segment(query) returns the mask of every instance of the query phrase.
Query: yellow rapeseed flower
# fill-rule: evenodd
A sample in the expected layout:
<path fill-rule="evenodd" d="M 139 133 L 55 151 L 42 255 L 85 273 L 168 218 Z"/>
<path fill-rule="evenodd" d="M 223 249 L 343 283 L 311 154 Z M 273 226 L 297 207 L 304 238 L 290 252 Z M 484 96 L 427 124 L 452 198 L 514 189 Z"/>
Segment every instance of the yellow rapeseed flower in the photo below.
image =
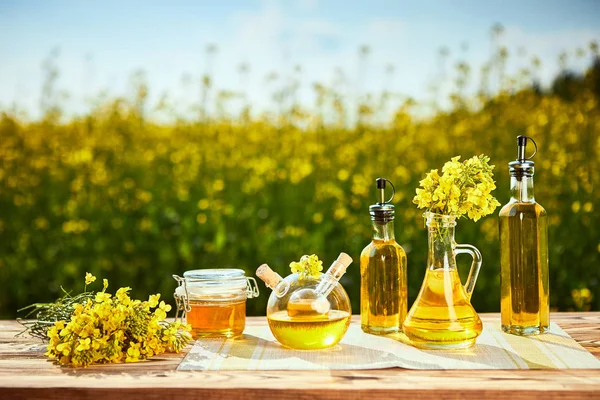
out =
<path fill-rule="evenodd" d="M 84 339 L 79 339 L 79 343 L 77 347 L 76 348 L 77 351 L 83 351 L 89 349 L 90 349 L 91 341 L 91 340 L 89 337 Z"/>
<path fill-rule="evenodd" d="M 171 311 L 171 306 L 167 304 L 163 301 L 161 301 L 159 305 L 155 310 L 155 316 L 160 320 L 162 320 L 166 318 L 167 312 Z"/>
<path fill-rule="evenodd" d="M 154 294 L 149 296 L 148 305 L 149 303 L 150 308 L 153 308 L 157 306 L 159 302 L 160 296 L 160 294 Z"/>
<path fill-rule="evenodd" d="M 413 200 L 417 207 L 435 213 L 460 217 L 465 216 L 476 221 L 482 217 L 492 213 L 500 204 L 490 193 L 496 188 L 493 178 L 493 165 L 489 165 L 489 156 L 479 155 L 460 163 L 460 156 L 454 157 L 442 166 L 442 175 L 439 174 L 437 169 L 431 170 L 420 183 L 421 187 L 416 189 L 416 195 Z"/>
<path fill-rule="evenodd" d="M 92 273 L 86 272 L 85 279 L 85 284 L 88 285 L 96 281 L 96 277 L 91 274 Z"/>
<path fill-rule="evenodd" d="M 95 293 L 94 300 L 76 304 L 72 315 L 69 321 L 56 321 L 47 334 L 49 341 L 45 355 L 56 360 L 61 364 L 76 367 L 84 367 L 94 363 L 123 362 L 135 362 L 168 351 L 180 352 L 191 339 L 191 327 L 187 324 L 165 322 L 166 314 L 171 310 L 171 306 L 163 301 L 159 302 L 160 294 L 152 295 L 147 301 L 133 300 L 129 298 L 130 287 L 122 287 L 113 295 L 103 292 Z M 109 285 L 104 279 L 104 290 Z M 150 308 L 156 308 L 155 312 L 151 312 Z"/>
<path fill-rule="evenodd" d="M 126 362 L 135 362 L 139 361 L 141 354 L 140 349 L 140 345 L 139 343 L 135 343 L 130 346 L 127 351 L 127 355 Z"/>
<path fill-rule="evenodd" d="M 317 256 L 313 254 L 314 255 L 305 255 L 301 258 L 299 262 L 291 262 L 290 266 L 292 273 L 296 273 L 299 274 L 299 278 L 302 279 L 309 277 L 316 278 L 320 275 L 320 271 L 322 271 L 323 267 L 322 262 Z"/>
<path fill-rule="evenodd" d="M 95 298 L 96 302 L 100 303 L 110 299 L 111 295 L 111 294 L 103 292 L 97 292 Z"/>

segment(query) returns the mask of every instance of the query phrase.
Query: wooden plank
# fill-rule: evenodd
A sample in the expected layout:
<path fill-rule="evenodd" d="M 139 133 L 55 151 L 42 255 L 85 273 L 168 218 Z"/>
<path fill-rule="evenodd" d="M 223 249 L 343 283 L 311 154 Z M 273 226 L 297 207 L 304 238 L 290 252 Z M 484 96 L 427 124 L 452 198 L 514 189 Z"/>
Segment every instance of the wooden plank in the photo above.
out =
<path fill-rule="evenodd" d="M 600 398 L 600 370 L 529 370 L 509 371 L 489 370 L 467 371 L 422 371 L 398 369 L 351 371 L 258 371 L 180 372 L 174 371 L 184 355 L 167 354 L 142 363 L 93 366 L 85 369 L 60 368 L 43 357 L 43 347 L 37 339 L 13 336 L 21 330 L 16 321 L 0 321 L 0 398 L 47 399 L 82 397 L 89 399 L 182 399 L 193 398 L 214 399 L 237 398 L 260 399 L 351 399 L 367 397 L 373 400 L 410 397 L 416 399 L 435 398 L 450 399 L 460 398 L 479 399 L 485 397 L 493 398 L 530 399 L 534 396 L 542 396 L 546 399 L 587 398 Z M 588 313 L 558 313 L 552 315 L 553 320 L 595 356 L 600 359 L 600 312 Z M 250 317 L 247 324 L 266 324 L 264 317 Z M 483 314 L 484 323 L 498 314 Z"/>

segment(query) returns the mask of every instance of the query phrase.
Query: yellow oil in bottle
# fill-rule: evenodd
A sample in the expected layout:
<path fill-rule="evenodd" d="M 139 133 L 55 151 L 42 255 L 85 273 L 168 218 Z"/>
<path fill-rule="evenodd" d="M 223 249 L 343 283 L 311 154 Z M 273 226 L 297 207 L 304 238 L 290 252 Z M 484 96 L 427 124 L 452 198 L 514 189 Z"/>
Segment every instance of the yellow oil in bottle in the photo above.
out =
<path fill-rule="evenodd" d="M 344 311 L 332 310 L 323 318 L 322 316 L 316 317 L 290 317 L 289 311 L 278 311 L 268 316 L 268 321 L 271 331 L 277 340 L 283 345 L 290 348 L 309 350 L 326 348 L 336 345 L 342 338 L 346 332 L 350 323 L 350 314 Z"/>
<path fill-rule="evenodd" d="M 245 327 L 246 309 L 246 298 L 236 301 L 196 301 L 190 300 L 190 311 L 186 313 L 186 321 L 192 326 L 192 336 L 195 338 L 219 336 L 232 337 L 240 336 L 243 332 Z"/>
<path fill-rule="evenodd" d="M 295 302 L 288 302 L 287 307 L 287 313 L 289 317 L 296 318 L 309 318 L 326 319 L 328 318 L 327 314 L 320 314 L 313 308 L 314 299 L 301 299 Z"/>
<path fill-rule="evenodd" d="M 549 291 L 548 258 L 547 221 L 546 213 L 542 206 L 534 202 L 518 202 L 507 204 L 499 213 L 499 226 L 501 245 L 501 322 L 504 332 L 523 335 L 544 333 L 549 327 Z"/>
<path fill-rule="evenodd" d="M 424 348 L 437 349 L 462 348 L 471 346 L 482 331 L 482 322 L 469 301 L 456 269 L 443 269 L 428 269 L 420 292 L 404 323 L 404 332 L 414 346 Z"/>
<path fill-rule="evenodd" d="M 361 327 L 363 331 L 373 334 L 386 334 L 400 331 L 407 313 L 407 278 L 406 267 L 407 263 L 406 254 L 402 247 L 396 243 L 395 239 L 383 240 L 375 238 L 362 252 L 360 257 L 361 279 Z"/>

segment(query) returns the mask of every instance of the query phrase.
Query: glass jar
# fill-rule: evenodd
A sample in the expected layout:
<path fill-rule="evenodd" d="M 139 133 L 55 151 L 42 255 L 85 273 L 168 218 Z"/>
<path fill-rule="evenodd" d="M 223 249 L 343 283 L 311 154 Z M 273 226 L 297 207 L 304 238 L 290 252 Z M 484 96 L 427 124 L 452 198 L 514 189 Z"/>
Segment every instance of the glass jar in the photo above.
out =
<path fill-rule="evenodd" d="M 211 337 L 240 337 L 245 328 L 246 310 L 246 299 L 257 297 L 259 293 L 258 287 L 254 278 L 245 276 L 245 272 L 240 269 L 202 269 L 186 271 L 182 276 L 172 275 L 179 284 L 175 291 L 174 296 L 177 306 L 177 317 L 181 314 L 192 327 L 192 334 L 194 338 Z"/>

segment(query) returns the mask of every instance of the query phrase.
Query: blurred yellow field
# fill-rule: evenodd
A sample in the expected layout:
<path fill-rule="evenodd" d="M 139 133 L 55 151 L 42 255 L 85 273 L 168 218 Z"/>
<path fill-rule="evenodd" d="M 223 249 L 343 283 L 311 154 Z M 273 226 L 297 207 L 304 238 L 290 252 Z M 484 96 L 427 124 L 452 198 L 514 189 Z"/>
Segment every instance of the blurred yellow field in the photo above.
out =
<path fill-rule="evenodd" d="M 423 279 L 427 240 L 421 213 L 411 201 L 423 174 L 456 154 L 464 158 L 483 153 L 490 155 L 497 184 L 496 196 L 503 205 L 509 198 L 507 161 L 514 160 L 517 135 L 533 136 L 540 148 L 536 158 L 536 199 L 548 210 L 550 225 L 551 306 L 559 310 L 600 309 L 600 229 L 599 150 L 600 113 L 599 68 L 593 69 L 582 78 L 573 97 L 527 89 L 512 93 L 507 91 L 480 101 L 480 108 L 468 107 L 466 101 L 456 101 L 453 111 L 441 111 L 427 119 L 414 119 L 409 101 L 387 123 L 375 118 L 365 103 L 357 126 L 324 122 L 320 115 L 294 108 L 271 119 L 261 117 L 215 118 L 201 122 L 183 121 L 161 124 L 146 119 L 135 101 L 130 103 L 121 100 L 102 105 L 86 115 L 65 122 L 51 112 L 40 122 L 27 122 L 7 112 L 0 118 L 0 274 L 4 287 L 0 294 L 0 318 L 16 317 L 16 309 L 36 301 L 49 301 L 60 295 L 60 286 L 77 289 L 86 270 L 118 286 L 134 286 L 133 298 L 159 292 L 170 302 L 176 283 L 170 275 L 194 268 L 239 267 L 251 274 L 264 261 L 286 276 L 289 262 L 314 252 L 328 264 L 343 250 L 356 259 L 343 280 L 356 313 L 359 306 L 358 254 L 371 238 L 368 205 L 375 201 L 375 179 L 383 175 L 396 185 L 396 238 L 408 253 L 409 303 L 413 300 Z M 478 311 L 499 311 L 499 260 L 497 214 L 475 223 L 461 219 L 457 228 L 457 241 L 475 244 L 482 252 L 484 262 L 472 302 Z M 248 302 L 248 315 L 264 315 L 266 295 Z M 457 260 L 465 271 L 468 260 Z"/>

